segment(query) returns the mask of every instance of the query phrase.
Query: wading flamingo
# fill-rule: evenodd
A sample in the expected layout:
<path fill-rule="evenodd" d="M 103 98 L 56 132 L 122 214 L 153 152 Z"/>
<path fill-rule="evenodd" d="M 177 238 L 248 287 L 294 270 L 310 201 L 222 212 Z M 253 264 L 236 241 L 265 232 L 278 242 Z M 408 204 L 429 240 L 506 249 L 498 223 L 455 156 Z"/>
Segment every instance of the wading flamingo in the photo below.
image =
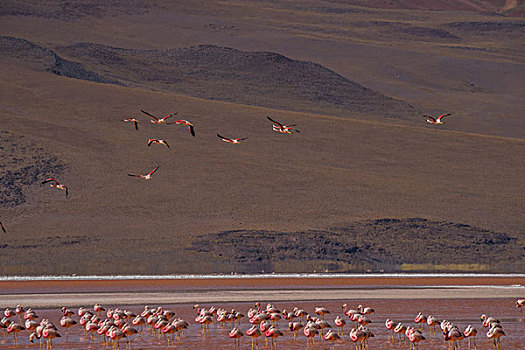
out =
<path fill-rule="evenodd" d="M 239 329 L 235 327 L 230 331 L 229 336 L 232 339 L 234 339 L 234 347 L 236 348 L 240 348 L 240 339 L 244 334 Z"/>
<path fill-rule="evenodd" d="M 475 343 L 474 340 L 474 339 L 477 334 L 477 330 L 474 328 L 469 324 L 465 329 L 463 333 L 464 335 L 464 337 L 466 337 L 468 341 L 468 349 L 472 348 L 471 347 L 471 341 L 474 345 L 474 348 L 477 348 Z M 472 337 L 472 342 L 471 340 Z"/>
<path fill-rule="evenodd" d="M 246 335 L 250 337 L 251 337 L 251 349 L 253 350 L 254 346 L 254 344 L 257 349 L 258 347 L 258 342 L 257 338 L 261 336 L 262 334 L 259 328 L 254 324 L 246 331 Z"/>
<path fill-rule="evenodd" d="M 157 166 L 156 168 L 151 171 L 151 172 L 146 175 L 140 175 L 128 174 L 128 176 L 137 177 L 139 177 L 145 180 L 150 180 L 153 173 L 155 173 L 160 166 Z"/>
<path fill-rule="evenodd" d="M 157 124 L 161 124 L 166 122 L 167 119 L 173 116 L 178 114 L 178 112 L 167 116 L 162 118 L 159 118 L 143 110 L 140 111 L 145 114 L 154 119 L 155 120 L 151 120 L 151 123 Z"/>
<path fill-rule="evenodd" d="M 50 184 L 50 187 L 56 188 L 62 190 L 64 190 L 66 194 L 66 199 L 68 196 L 68 187 L 63 184 L 61 184 L 53 178 L 49 178 L 45 180 L 41 183 L 44 184 L 50 182 L 54 182 Z"/>
<path fill-rule="evenodd" d="M 501 345 L 500 346 L 501 341 L 500 339 L 501 337 L 506 335 L 502 328 L 498 327 L 493 327 L 487 332 L 486 336 L 490 339 L 494 339 L 493 340 L 494 347 L 499 349 Z"/>
<path fill-rule="evenodd" d="M 68 332 L 69 328 L 77 324 L 77 322 L 71 318 L 67 316 L 63 316 L 61 320 L 60 321 L 60 325 L 65 328 L 65 341 L 67 344 Z"/>

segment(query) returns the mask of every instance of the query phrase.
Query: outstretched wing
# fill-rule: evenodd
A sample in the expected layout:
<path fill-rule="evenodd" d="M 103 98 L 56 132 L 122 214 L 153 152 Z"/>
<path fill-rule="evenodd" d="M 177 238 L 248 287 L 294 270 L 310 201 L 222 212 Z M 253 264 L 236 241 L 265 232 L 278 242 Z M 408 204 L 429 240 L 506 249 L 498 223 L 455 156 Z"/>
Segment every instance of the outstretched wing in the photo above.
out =
<path fill-rule="evenodd" d="M 158 121 L 159 119 L 151 114 L 143 110 L 140 111 L 145 114 Z"/>
<path fill-rule="evenodd" d="M 141 175 L 129 174 L 129 173 L 126 175 L 133 177 L 141 177 Z"/>
<path fill-rule="evenodd" d="M 272 122 L 279 126 L 281 128 L 283 128 L 283 125 L 280 123 L 274 120 L 268 116 L 266 117 Z"/>
<path fill-rule="evenodd" d="M 423 115 L 424 117 L 432 121 L 432 122 L 436 122 L 436 119 L 432 117 L 427 115 Z"/>
<path fill-rule="evenodd" d="M 230 141 L 231 143 L 232 139 L 224 137 L 219 134 L 217 134 L 218 137 L 222 139 L 222 140 L 229 141 Z"/>
<path fill-rule="evenodd" d="M 247 139 L 247 137 L 243 138 L 239 138 L 235 140 L 240 141 Z"/>
<path fill-rule="evenodd" d="M 147 175 L 151 175 L 157 171 L 157 169 L 161 166 L 158 166 Z"/>
<path fill-rule="evenodd" d="M 134 124 L 137 131 L 138 129 L 138 123 L 135 119 Z"/>
<path fill-rule="evenodd" d="M 58 183 L 54 178 L 49 178 L 42 182 L 42 184 L 44 184 L 50 182 L 55 182 L 55 184 L 59 184 Z"/>
<path fill-rule="evenodd" d="M 153 143 L 154 139 L 149 139 L 148 142 L 148 147 Z"/>
<path fill-rule="evenodd" d="M 66 199 L 68 196 L 68 187 L 66 186 L 64 186 L 66 194 Z"/>
<path fill-rule="evenodd" d="M 163 141 L 164 144 L 169 148 L 170 148 L 169 143 L 168 145 L 167 141 Z"/>
<path fill-rule="evenodd" d="M 439 121 L 443 118 L 447 116 L 451 115 L 451 113 L 448 113 L 440 115 L 437 119 L 437 121 Z"/>
<path fill-rule="evenodd" d="M 0 226 L 3 232 L 6 233 L 6 230 L 3 224 L 1 223 L 3 222 L 0 222 Z"/>
<path fill-rule="evenodd" d="M 195 136 L 194 126 L 193 125 L 189 125 L 190 133 L 191 133 L 194 138 Z"/>

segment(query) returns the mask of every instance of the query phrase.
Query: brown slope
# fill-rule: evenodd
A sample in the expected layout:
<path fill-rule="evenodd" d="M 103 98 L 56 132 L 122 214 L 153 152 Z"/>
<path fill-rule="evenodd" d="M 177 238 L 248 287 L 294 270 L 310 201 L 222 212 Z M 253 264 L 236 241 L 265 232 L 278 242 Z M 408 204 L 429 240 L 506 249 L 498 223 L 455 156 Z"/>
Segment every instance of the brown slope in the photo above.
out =
<path fill-rule="evenodd" d="M 3 82 L 3 109 L 10 112 L 0 116 L 3 125 L 24 135 L 35 144 L 52 151 L 69 168 L 62 181 L 70 187 L 70 197 L 67 201 L 61 192 L 37 185 L 25 188 L 27 205 L 9 209 L 2 209 L 0 213 L 9 230 L 2 242 L 1 265 L 3 274 L 30 273 L 158 273 L 225 271 L 232 266 L 210 258 L 209 253 L 192 250 L 200 235 L 230 230 L 264 230 L 282 233 L 329 229 L 334 226 L 349 227 L 358 220 L 386 217 L 422 217 L 434 221 L 456 222 L 493 230 L 514 239 L 518 247 L 523 245 L 521 211 L 523 204 L 523 183 L 514 181 L 523 171 L 523 142 L 518 140 L 466 134 L 428 127 L 410 127 L 360 121 L 347 118 L 272 110 L 77 80 L 33 71 L 10 64 Z M 196 124 L 197 138 L 191 137 L 185 128 L 174 126 L 154 126 L 138 110 L 147 108 L 156 114 L 175 112 Z M 271 125 L 265 117 L 269 112 L 281 120 L 299 123 L 301 134 L 279 135 L 271 131 Z M 157 165 L 161 167 L 150 182 L 128 177 L 126 173 L 144 172 Z M 248 137 L 245 143 L 235 146 L 226 145 L 214 135 L 218 132 L 234 137 Z M 167 138 L 173 149 L 146 147 L 148 137 Z M 141 122 L 139 131 L 121 121 L 126 114 L 138 117 Z M 69 256 L 82 257 L 69 264 L 55 264 L 57 260 Z M 311 270 L 328 266 L 323 261 L 311 265 Z M 431 243 L 436 237 L 428 233 L 425 238 Z M 128 261 L 141 261 L 138 266 Z"/>

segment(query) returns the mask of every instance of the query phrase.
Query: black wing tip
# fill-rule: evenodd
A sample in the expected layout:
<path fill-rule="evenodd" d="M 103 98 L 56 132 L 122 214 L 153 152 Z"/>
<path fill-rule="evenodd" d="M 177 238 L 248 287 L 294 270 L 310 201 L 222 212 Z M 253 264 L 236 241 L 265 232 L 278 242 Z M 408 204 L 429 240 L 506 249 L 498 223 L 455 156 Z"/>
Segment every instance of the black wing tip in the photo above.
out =
<path fill-rule="evenodd" d="M 195 134 L 194 127 L 192 126 L 190 126 L 190 132 L 194 138 L 196 135 Z"/>

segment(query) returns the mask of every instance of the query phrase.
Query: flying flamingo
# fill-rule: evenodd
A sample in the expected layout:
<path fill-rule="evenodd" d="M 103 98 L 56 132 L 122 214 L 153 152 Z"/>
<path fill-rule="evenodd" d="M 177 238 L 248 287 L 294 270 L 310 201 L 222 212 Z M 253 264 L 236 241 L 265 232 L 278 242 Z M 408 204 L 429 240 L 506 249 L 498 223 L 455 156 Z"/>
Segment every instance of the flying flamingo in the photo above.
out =
<path fill-rule="evenodd" d="M 190 130 L 191 135 L 195 137 L 194 125 L 190 122 L 186 120 L 177 120 L 177 121 L 169 123 L 166 124 L 171 124 L 184 125 L 189 127 L 189 132 Z"/>
<path fill-rule="evenodd" d="M 160 166 L 157 166 L 156 168 L 151 171 L 151 172 L 146 175 L 140 175 L 128 174 L 128 176 L 137 177 L 139 177 L 145 180 L 150 180 L 151 178 L 151 177 Z"/>
<path fill-rule="evenodd" d="M 246 138 L 237 138 L 233 139 L 224 137 L 218 134 L 217 135 L 218 137 L 222 139 L 222 141 L 227 142 L 231 144 L 238 144 L 241 143 L 239 142 L 248 138 L 244 137 Z"/>
<path fill-rule="evenodd" d="M 516 302 L 516 306 L 518 309 L 519 307 L 521 312 L 522 309 L 521 308 L 525 305 L 525 299 L 518 299 Z M 5 233 L 5 230 L 4 231 Z"/>
<path fill-rule="evenodd" d="M 167 119 L 173 116 L 178 114 L 178 112 L 173 114 L 171 114 L 165 117 L 161 118 L 159 118 L 143 110 L 141 110 L 141 112 L 149 116 L 155 120 L 151 120 L 151 123 L 157 124 L 161 124 L 166 122 L 166 118 Z"/>
<path fill-rule="evenodd" d="M 130 117 L 127 117 L 122 121 L 127 122 L 133 122 L 136 130 L 138 130 L 138 120 L 134 118 Z"/>
<path fill-rule="evenodd" d="M 422 115 L 427 118 L 427 122 L 436 125 L 441 124 L 445 124 L 440 120 L 443 118 L 447 116 L 451 115 L 451 113 L 446 113 L 441 115 L 436 119 L 432 117 L 427 115 Z"/>
<path fill-rule="evenodd" d="M 300 131 L 296 129 L 292 129 L 291 127 L 296 125 L 297 124 L 292 124 L 286 125 L 276 121 L 270 117 L 268 115 L 267 118 L 268 119 L 275 124 L 273 126 L 273 131 L 279 132 L 282 133 L 286 133 L 290 134 L 294 131 L 299 133 Z"/>
<path fill-rule="evenodd" d="M 1 221 L 0 222 L 0 227 L 4 233 L 7 233 L 5 228 Z"/>
<path fill-rule="evenodd" d="M 160 139 L 149 139 L 148 142 L 148 148 L 152 143 L 165 145 L 168 148 L 170 148 L 169 143 L 168 145 L 167 141 Z"/>
<path fill-rule="evenodd" d="M 49 186 L 55 188 L 62 190 L 65 190 L 66 196 L 67 199 L 68 195 L 68 187 L 63 184 L 61 184 L 53 178 L 49 178 L 42 182 L 42 184 L 44 184 L 50 182 L 54 182 Z"/>

